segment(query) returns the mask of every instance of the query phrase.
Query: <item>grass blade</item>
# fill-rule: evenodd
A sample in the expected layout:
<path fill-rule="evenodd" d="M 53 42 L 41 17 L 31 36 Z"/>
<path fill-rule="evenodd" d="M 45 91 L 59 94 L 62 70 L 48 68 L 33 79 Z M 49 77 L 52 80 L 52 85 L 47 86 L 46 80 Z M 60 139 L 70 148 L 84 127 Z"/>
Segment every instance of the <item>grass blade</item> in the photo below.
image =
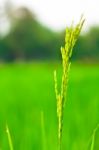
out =
<path fill-rule="evenodd" d="M 13 145 L 10 132 L 7 124 L 6 127 L 6 131 L 8 139 L 9 145 L 10 150 L 14 150 L 13 147 Z"/>
<path fill-rule="evenodd" d="M 46 137 L 45 131 L 44 120 L 44 114 L 42 110 L 41 113 L 41 123 L 42 135 L 42 145 L 43 149 L 42 147 L 43 150 L 47 150 Z"/>
<path fill-rule="evenodd" d="M 90 150 L 94 150 L 95 140 L 95 136 L 97 131 L 99 127 L 99 123 L 96 128 L 94 130 L 92 136 L 92 141 Z"/>

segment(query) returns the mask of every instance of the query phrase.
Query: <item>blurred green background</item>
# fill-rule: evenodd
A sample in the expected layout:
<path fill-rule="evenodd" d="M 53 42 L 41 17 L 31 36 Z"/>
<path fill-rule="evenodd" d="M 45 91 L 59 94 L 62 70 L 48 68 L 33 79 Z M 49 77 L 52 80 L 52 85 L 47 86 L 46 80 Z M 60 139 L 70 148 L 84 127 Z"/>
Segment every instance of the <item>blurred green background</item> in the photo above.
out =
<path fill-rule="evenodd" d="M 6 124 L 8 124 L 12 139 L 15 150 L 43 150 L 45 145 L 47 150 L 57 150 L 57 125 L 56 102 L 54 90 L 53 72 L 56 68 L 58 72 L 58 82 L 60 86 L 61 80 L 61 76 L 62 72 L 61 67 L 61 61 L 60 48 L 64 43 L 65 32 L 64 30 L 57 32 L 51 30 L 43 25 L 38 21 L 36 17 L 29 9 L 25 7 L 21 7 L 15 10 L 11 14 L 11 5 L 6 5 L 5 12 L 8 18 L 10 27 L 9 32 L 0 35 L 0 103 L 0 150 L 9 150 L 9 146 L 6 131 Z M 74 48 L 72 60 L 72 65 L 70 73 L 69 80 L 67 99 L 64 115 L 63 135 L 62 144 L 63 149 L 74 150 L 81 150 L 90 149 L 91 140 L 92 132 L 99 122 L 99 54 L 99 26 L 92 26 L 88 31 L 81 34 L 75 47 Z M 95 141 L 95 145 L 94 149 L 97 150 L 99 149 L 99 131 L 97 131 Z M 42 111 L 43 113 L 43 121 L 44 125 L 42 127 Z"/>

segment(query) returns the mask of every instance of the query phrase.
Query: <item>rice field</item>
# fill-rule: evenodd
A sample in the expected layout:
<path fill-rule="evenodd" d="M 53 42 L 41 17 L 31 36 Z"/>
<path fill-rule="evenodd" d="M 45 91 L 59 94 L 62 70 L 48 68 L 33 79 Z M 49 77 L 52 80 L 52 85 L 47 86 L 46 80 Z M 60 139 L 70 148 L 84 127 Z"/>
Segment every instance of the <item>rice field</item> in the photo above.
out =
<path fill-rule="evenodd" d="M 22 63 L 4 64 L 0 64 L 0 150 L 9 150 L 9 145 L 6 132 L 6 123 L 9 127 L 13 143 L 14 150 L 57 150 L 57 124 L 56 101 L 54 89 L 54 82 L 53 75 L 54 69 L 57 69 L 58 79 L 58 84 L 61 84 L 61 67 L 59 63 L 43 62 L 34 62 L 30 63 Z M 74 63 L 71 68 L 69 76 L 69 81 L 67 98 L 67 102 L 65 107 L 64 116 L 63 135 L 62 142 L 62 146 L 63 150 L 85 150 L 90 149 L 91 140 L 92 132 L 99 122 L 99 65 L 89 65 Z M 99 150 L 99 131 L 97 130 L 95 138 L 95 143 L 94 150 Z"/>

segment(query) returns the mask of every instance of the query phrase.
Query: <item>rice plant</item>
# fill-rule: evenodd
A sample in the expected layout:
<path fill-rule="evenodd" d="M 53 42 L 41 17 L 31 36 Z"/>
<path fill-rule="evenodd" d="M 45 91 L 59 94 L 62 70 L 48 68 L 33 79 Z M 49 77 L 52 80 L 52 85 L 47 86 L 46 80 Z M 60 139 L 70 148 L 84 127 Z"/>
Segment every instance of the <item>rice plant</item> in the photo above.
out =
<path fill-rule="evenodd" d="M 69 76 L 70 64 L 70 59 L 72 55 L 73 48 L 79 36 L 81 30 L 83 26 L 85 19 L 84 20 L 82 16 L 79 22 L 75 27 L 73 24 L 68 28 L 66 28 L 65 45 L 64 47 L 61 47 L 62 63 L 62 68 L 63 70 L 62 75 L 62 79 L 60 88 L 60 92 L 58 89 L 57 78 L 57 73 L 55 69 L 54 73 L 55 91 L 57 103 L 57 108 L 58 126 L 58 150 L 61 150 L 62 148 L 62 134 L 63 128 L 64 110 L 65 106 L 67 99 L 66 100 L 67 90 Z M 45 150 L 48 148 L 46 138 L 45 127 L 44 123 L 45 125 L 44 114 L 42 110 L 41 112 L 41 118 L 42 140 L 42 149 Z M 6 126 L 6 131 L 8 139 L 9 147 L 10 150 L 14 150 L 13 145 L 13 144 L 10 132 L 8 126 Z M 95 140 L 95 136 L 96 132 L 99 128 L 99 123 L 98 125 L 94 130 L 92 135 L 91 140 L 90 150 L 94 150 Z"/>
<path fill-rule="evenodd" d="M 75 44 L 79 36 L 81 30 L 84 23 L 85 19 L 84 20 L 82 15 L 81 18 L 78 24 L 74 27 L 73 24 L 73 22 L 70 28 L 66 28 L 65 42 L 65 46 L 63 47 L 61 47 L 62 64 L 62 70 L 63 68 L 62 77 L 61 86 L 60 91 L 58 91 L 57 78 L 56 69 L 54 72 L 54 77 L 55 87 L 55 91 L 57 103 L 57 109 L 58 125 L 58 149 L 61 150 L 62 136 L 63 124 L 64 108 L 66 101 L 67 88 L 68 82 L 68 77 L 70 66 L 70 59 L 72 55 L 72 51 Z"/>

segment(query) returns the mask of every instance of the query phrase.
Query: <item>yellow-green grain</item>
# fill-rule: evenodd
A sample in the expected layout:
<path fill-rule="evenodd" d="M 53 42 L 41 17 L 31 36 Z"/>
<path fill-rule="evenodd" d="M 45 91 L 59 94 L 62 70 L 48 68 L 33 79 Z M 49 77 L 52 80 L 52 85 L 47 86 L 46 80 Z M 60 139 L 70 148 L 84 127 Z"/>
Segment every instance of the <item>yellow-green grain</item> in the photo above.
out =
<path fill-rule="evenodd" d="M 72 51 L 75 44 L 78 38 L 83 25 L 85 20 L 83 18 L 83 16 L 82 16 L 78 24 L 74 27 L 73 24 L 73 22 L 70 28 L 66 28 L 65 42 L 65 46 L 63 47 L 61 47 L 62 64 L 62 71 L 63 69 L 62 76 L 61 87 L 60 91 L 58 91 L 57 84 L 57 78 L 56 69 L 54 72 L 54 77 L 55 87 L 55 91 L 57 103 L 57 109 L 58 125 L 58 149 L 61 150 L 61 145 L 63 125 L 63 113 L 66 99 L 66 95 L 68 82 L 68 76 L 70 68 L 70 59 L 72 55 Z"/>

